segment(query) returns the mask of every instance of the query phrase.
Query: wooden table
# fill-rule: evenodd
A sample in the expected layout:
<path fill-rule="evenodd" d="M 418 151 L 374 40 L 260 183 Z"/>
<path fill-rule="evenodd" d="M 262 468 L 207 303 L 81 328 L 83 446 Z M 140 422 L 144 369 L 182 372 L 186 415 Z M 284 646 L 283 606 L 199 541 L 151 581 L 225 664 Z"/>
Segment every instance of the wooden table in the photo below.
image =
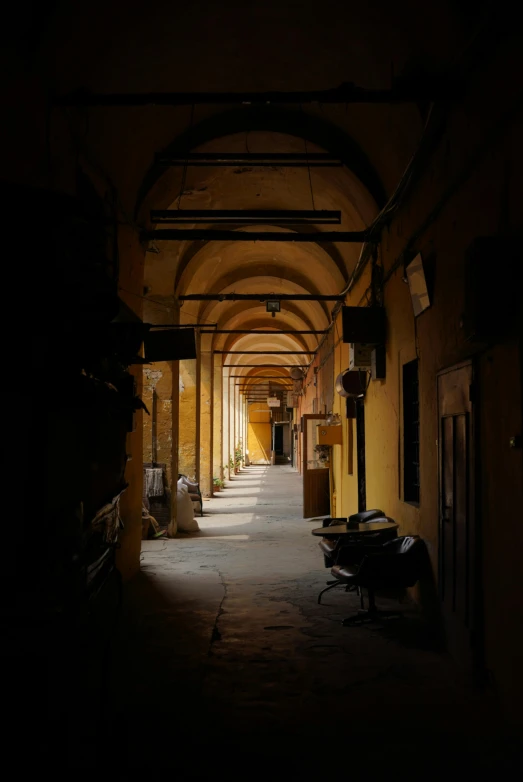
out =
<path fill-rule="evenodd" d="M 313 529 L 311 535 L 324 538 L 334 538 L 366 535 L 384 531 L 397 529 L 400 525 L 395 522 L 370 522 L 347 526 L 347 523 Z"/>

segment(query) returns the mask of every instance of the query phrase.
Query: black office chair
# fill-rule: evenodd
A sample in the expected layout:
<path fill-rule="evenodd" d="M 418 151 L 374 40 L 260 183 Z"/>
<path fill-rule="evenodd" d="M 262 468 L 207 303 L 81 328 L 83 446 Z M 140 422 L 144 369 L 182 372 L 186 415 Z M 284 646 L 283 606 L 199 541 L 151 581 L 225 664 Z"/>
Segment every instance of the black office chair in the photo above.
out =
<path fill-rule="evenodd" d="M 340 539 L 332 539 L 322 538 L 318 544 L 324 556 L 324 566 L 329 568 L 336 564 L 336 555 L 338 544 Z M 349 516 L 348 523 L 364 523 L 374 519 L 380 518 L 382 521 L 385 514 L 380 509 L 374 509 Z M 337 518 L 326 517 L 322 523 L 322 527 L 334 526 L 340 524 L 344 524 L 348 521 L 345 517 Z"/>
<path fill-rule="evenodd" d="M 381 617 L 398 616 L 398 612 L 379 611 L 375 603 L 375 589 L 405 588 L 413 586 L 424 573 L 428 564 L 425 543 L 419 536 L 402 536 L 386 543 L 365 555 L 360 563 L 355 565 L 335 565 L 331 570 L 332 574 L 339 582 L 347 587 L 360 587 L 361 607 L 357 614 L 346 619 L 341 623 L 346 626 L 355 625 L 377 620 Z M 368 609 L 364 608 L 362 587 L 368 589 Z"/>
<path fill-rule="evenodd" d="M 336 563 L 335 554 L 336 549 L 339 538 L 334 539 L 322 538 L 318 544 L 324 556 L 324 564 L 326 568 L 331 567 Z M 330 516 L 323 519 L 322 525 L 324 528 L 346 523 L 346 517 L 331 518 Z"/>
<path fill-rule="evenodd" d="M 364 538 L 359 539 L 343 537 L 335 541 L 320 540 L 320 546 L 326 559 L 326 547 L 322 546 L 323 541 L 327 543 L 333 543 L 331 571 L 333 566 L 358 565 L 366 555 L 380 549 L 385 543 L 398 537 L 397 529 L 389 529 L 367 534 Z M 339 579 L 335 577 L 334 581 L 326 581 L 327 585 L 318 596 L 318 604 L 321 604 L 322 595 L 339 586 L 344 585 Z M 369 519 L 363 522 L 371 528 L 373 524 L 380 524 L 385 521 L 394 522 L 391 518 L 385 515 Z M 358 588 L 355 584 L 345 585 L 345 591 L 350 592 Z M 364 514 L 356 514 L 357 517 Z M 355 515 L 349 518 L 354 519 Z"/>

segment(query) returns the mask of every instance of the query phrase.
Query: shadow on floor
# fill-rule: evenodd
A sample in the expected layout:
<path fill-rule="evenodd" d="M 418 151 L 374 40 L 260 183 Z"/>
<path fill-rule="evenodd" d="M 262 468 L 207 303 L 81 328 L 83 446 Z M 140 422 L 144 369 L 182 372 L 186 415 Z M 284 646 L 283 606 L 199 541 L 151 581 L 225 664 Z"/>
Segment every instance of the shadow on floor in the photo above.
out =
<path fill-rule="evenodd" d="M 405 648 L 436 652 L 445 652 L 444 638 L 438 630 L 417 616 L 402 613 L 398 619 L 383 620 L 367 625 L 368 629 L 384 638 L 394 642 Z"/>

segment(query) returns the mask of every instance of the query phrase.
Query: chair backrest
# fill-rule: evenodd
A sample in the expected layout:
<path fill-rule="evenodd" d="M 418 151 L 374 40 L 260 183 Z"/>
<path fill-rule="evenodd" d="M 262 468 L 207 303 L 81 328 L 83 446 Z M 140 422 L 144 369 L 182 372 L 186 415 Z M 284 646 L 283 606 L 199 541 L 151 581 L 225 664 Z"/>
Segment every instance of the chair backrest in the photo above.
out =
<path fill-rule="evenodd" d="M 379 553 L 368 556 L 362 564 L 361 571 L 362 579 L 372 585 L 407 587 L 414 585 L 422 575 L 423 569 L 426 564 L 426 549 L 424 541 L 418 536 L 402 536 L 383 544 Z"/>
<path fill-rule="evenodd" d="M 411 557 L 416 555 L 419 551 L 420 543 L 423 548 L 424 544 L 420 537 L 416 535 L 410 536 L 401 536 L 392 541 L 388 541 L 383 547 L 384 553 L 402 555 L 410 554 Z"/>
<path fill-rule="evenodd" d="M 364 540 L 373 543 L 376 541 L 384 544 L 393 539 L 397 539 L 397 528 L 388 528 L 390 529 L 378 530 L 366 536 Z M 394 523 L 394 519 L 384 516 L 371 519 L 365 522 L 365 526 L 372 530 L 373 524 L 379 524 L 385 522 Z"/>
<path fill-rule="evenodd" d="M 381 510 L 377 509 L 373 509 L 354 514 L 348 517 L 349 524 L 365 523 L 373 519 L 381 518 L 385 518 L 385 513 Z"/>
<path fill-rule="evenodd" d="M 340 524 L 344 524 L 346 521 L 346 517 L 333 518 L 329 516 L 322 520 L 322 527 L 334 526 Z"/>

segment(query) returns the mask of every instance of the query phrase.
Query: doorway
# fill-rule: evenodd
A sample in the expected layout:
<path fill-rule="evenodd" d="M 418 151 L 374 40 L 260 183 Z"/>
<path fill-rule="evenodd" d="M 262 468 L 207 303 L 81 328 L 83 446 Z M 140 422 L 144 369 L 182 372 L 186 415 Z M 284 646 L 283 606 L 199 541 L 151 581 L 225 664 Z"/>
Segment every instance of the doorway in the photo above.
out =
<path fill-rule="evenodd" d="M 273 449 L 277 457 L 278 456 L 284 456 L 284 449 L 283 426 L 276 424 L 273 427 Z"/>
<path fill-rule="evenodd" d="M 286 420 L 273 423 L 272 428 L 272 450 L 274 458 L 274 463 L 278 465 L 288 465 L 293 463 L 292 452 L 291 429 L 291 423 Z"/>
<path fill-rule="evenodd" d="M 475 473 L 474 370 L 472 362 L 467 362 L 438 373 L 439 460 L 439 592 L 449 652 L 461 664 L 471 671 L 477 670 L 480 653 L 478 617 L 479 613 L 478 588 L 479 568 L 477 564 L 479 550 L 478 529 L 475 504 Z"/>
<path fill-rule="evenodd" d="M 323 414 L 307 414 L 302 417 L 302 429 L 303 441 L 302 448 L 303 478 L 303 518 L 310 518 L 314 516 L 328 515 L 330 511 L 330 484 L 329 480 L 330 470 L 326 463 L 320 459 L 320 453 L 315 449 L 318 442 L 318 426 L 327 416 Z"/>

